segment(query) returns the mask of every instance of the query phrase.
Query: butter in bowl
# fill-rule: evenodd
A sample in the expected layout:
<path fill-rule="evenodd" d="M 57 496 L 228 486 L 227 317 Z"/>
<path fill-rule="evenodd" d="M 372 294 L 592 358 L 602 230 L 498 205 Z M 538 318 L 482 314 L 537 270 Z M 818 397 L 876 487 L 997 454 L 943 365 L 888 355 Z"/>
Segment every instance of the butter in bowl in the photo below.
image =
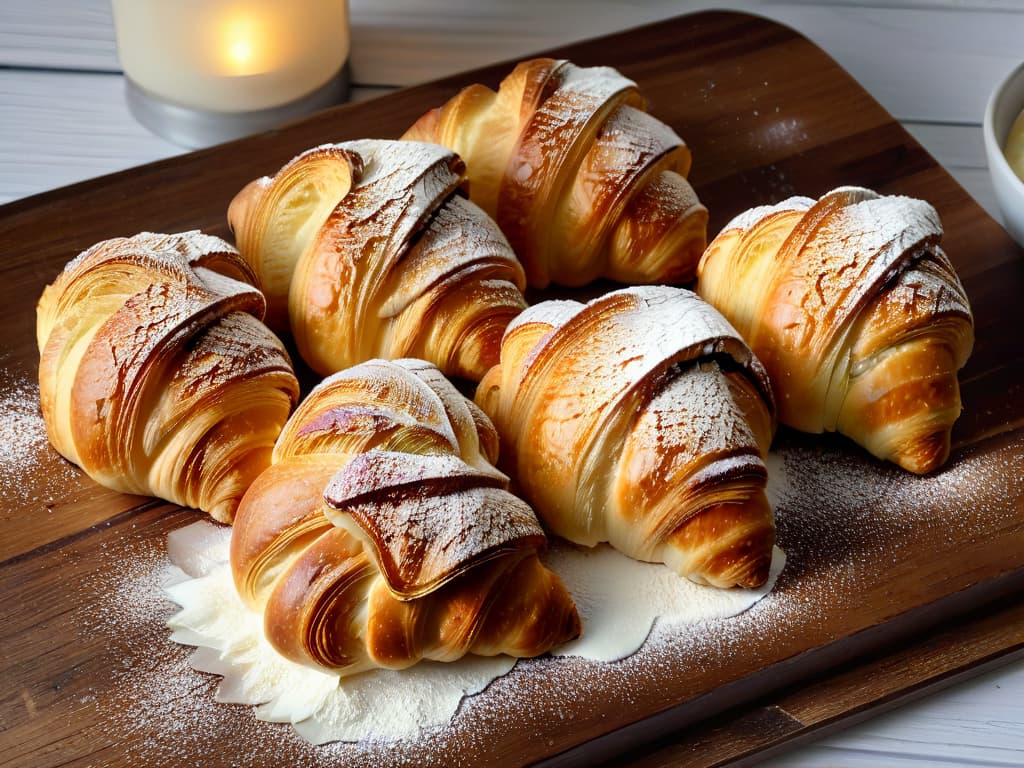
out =
<path fill-rule="evenodd" d="M 988 167 L 1005 227 L 1018 244 L 1024 246 L 1024 62 L 1011 72 L 995 89 L 989 99 L 983 121 L 983 131 Z"/>

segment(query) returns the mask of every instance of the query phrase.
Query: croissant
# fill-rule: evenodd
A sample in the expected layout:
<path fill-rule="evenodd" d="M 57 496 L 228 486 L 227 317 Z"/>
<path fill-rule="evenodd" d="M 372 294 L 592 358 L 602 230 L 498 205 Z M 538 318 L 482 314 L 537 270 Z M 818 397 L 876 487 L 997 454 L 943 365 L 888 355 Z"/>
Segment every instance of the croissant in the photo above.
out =
<path fill-rule="evenodd" d="M 41 356 L 39 372 L 41 411 L 53 447 L 99 483 L 122 492 L 151 495 L 208 512 L 215 519 L 229 523 L 244 489 L 270 462 L 273 445 L 298 398 L 299 388 L 283 344 L 261 323 L 264 299 L 254 285 L 255 278 L 229 243 L 194 231 L 171 235 L 148 233 L 100 242 L 69 263 L 51 286 L 46 287 L 37 305 L 37 338 Z"/>
<path fill-rule="evenodd" d="M 688 290 L 662 286 L 629 288 L 609 293 L 585 305 L 572 301 L 548 301 L 530 307 L 509 326 L 502 343 L 501 362 L 481 380 L 475 401 L 493 420 L 502 438 L 502 465 L 550 528 L 563 537 L 588 546 L 604 541 L 635 559 L 664 563 L 684 577 L 721 587 L 761 585 L 767 579 L 775 536 L 773 515 L 765 494 L 766 474 L 764 459 L 774 432 L 774 405 L 764 370 L 739 336 L 716 311 Z"/>
<path fill-rule="evenodd" d="M 434 366 L 416 360 L 371 361 L 326 378 L 299 406 L 275 447 L 274 464 L 258 478 L 243 499 L 231 537 L 231 566 L 240 597 L 263 617 L 266 638 L 283 656 L 308 666 L 329 668 L 346 675 L 377 667 L 401 669 L 424 659 L 452 661 L 466 654 L 536 656 L 580 634 L 580 621 L 574 605 L 560 578 L 541 564 L 537 554 L 547 541 L 531 509 L 506 490 L 508 479 L 492 466 L 499 443 L 493 426 L 472 402 L 462 397 Z"/>
<path fill-rule="evenodd" d="M 816 201 L 798 196 L 773 206 L 757 207 L 735 218 L 710 245 L 700 264 L 697 291 L 731 321 L 764 363 L 775 391 L 781 422 L 807 432 L 839 431 L 879 457 L 920 475 L 943 465 L 950 452 L 950 431 L 961 410 L 957 372 L 965 363 L 973 347 L 973 321 L 966 294 L 939 242 L 943 231 L 936 210 L 924 201 L 898 196 L 881 196 L 864 188 L 842 187 Z"/>
<path fill-rule="evenodd" d="M 231 202 L 228 217 L 242 254 L 258 276 L 268 301 L 271 328 L 291 328 L 299 354 L 319 373 L 328 374 L 372 358 L 414 357 L 429 360 L 447 374 L 477 381 L 496 360 L 502 332 L 509 321 L 525 307 L 523 270 L 499 229 L 479 208 L 458 194 L 465 166 L 456 155 L 439 146 L 408 142 L 365 140 L 317 147 L 297 156 L 274 176 L 249 183 Z"/>
<path fill-rule="evenodd" d="M 465 160 L 468 170 L 470 198 L 495 218 L 525 267 L 529 286 L 544 289 L 550 282 L 577 287 L 602 276 L 628 284 L 691 281 L 706 243 L 707 212 L 686 179 L 691 163 L 690 151 L 670 127 L 648 114 L 636 84 L 608 67 L 578 67 L 567 61 L 542 58 L 519 63 L 495 92 L 478 83 L 463 90 L 444 105 L 423 115 L 404 135 L 405 139 L 436 142 L 451 148 Z"/>

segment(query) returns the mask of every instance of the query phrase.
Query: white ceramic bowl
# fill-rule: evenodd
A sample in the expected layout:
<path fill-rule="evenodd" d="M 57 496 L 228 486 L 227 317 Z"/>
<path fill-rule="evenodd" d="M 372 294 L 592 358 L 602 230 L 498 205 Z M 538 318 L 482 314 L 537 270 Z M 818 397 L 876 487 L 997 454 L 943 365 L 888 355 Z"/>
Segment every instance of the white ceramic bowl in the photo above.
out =
<path fill-rule="evenodd" d="M 1003 152 L 1003 148 L 1007 140 L 1011 125 L 1024 107 L 1024 64 L 1020 64 L 998 85 L 989 98 L 983 121 L 983 133 L 989 171 L 1007 231 L 1020 245 L 1024 246 L 1024 182 L 1012 170 Z"/>

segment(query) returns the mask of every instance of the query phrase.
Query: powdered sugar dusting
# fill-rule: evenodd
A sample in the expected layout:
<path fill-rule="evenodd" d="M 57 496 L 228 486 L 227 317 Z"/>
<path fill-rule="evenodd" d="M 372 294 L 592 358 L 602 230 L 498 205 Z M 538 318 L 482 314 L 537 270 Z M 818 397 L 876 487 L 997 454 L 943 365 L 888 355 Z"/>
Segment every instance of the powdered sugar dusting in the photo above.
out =
<path fill-rule="evenodd" d="M 49 443 L 39 404 L 39 389 L 37 383 L 5 369 L 0 374 L 0 492 L 7 503 L 10 512 L 24 512 L 26 506 L 50 505 L 55 502 L 54 496 L 64 490 L 79 474 L 73 465 L 57 455 Z"/>
<path fill-rule="evenodd" d="M 303 356 L 320 359 L 313 367 L 334 370 L 375 355 L 381 338 L 375 329 L 378 319 L 375 312 L 353 311 L 352 307 L 369 307 L 387 300 L 382 293 L 390 284 L 389 275 L 427 219 L 446 200 L 462 180 L 463 163 L 449 148 L 422 142 L 365 139 L 334 145 L 334 149 L 348 151 L 359 157 L 362 164 L 352 189 L 335 207 L 326 226 L 333 229 L 334 245 L 330 248 L 309 250 L 297 270 L 293 294 L 302 293 L 308 300 L 294 305 L 302 310 L 298 318 L 293 317 L 293 325 L 323 328 L 325 311 L 332 329 L 326 341 L 316 334 L 305 334 L 307 345 Z M 333 274 L 341 263 L 354 277 L 326 287 L 320 279 L 324 269 Z"/>
<path fill-rule="evenodd" d="M 521 288 L 525 285 L 525 275 L 513 251 L 494 221 L 469 200 L 455 194 L 441 205 L 415 243 L 402 257 L 401 266 L 390 274 L 386 286 L 381 292 L 384 299 L 378 311 L 379 317 L 395 317 L 445 279 L 467 281 L 475 267 L 492 271 L 501 266 L 509 279 Z"/>
<path fill-rule="evenodd" d="M 635 84 L 610 67 L 579 67 L 567 61 L 561 61 L 552 75 L 557 81 L 557 86 L 551 94 L 538 105 L 520 139 L 521 145 L 515 156 L 515 163 L 506 170 L 506 181 L 515 181 L 520 193 L 538 197 L 533 203 L 532 216 L 542 218 L 547 212 L 546 200 L 557 197 L 558 191 L 553 184 L 546 184 L 571 159 L 580 135 L 606 102 L 630 88 L 635 88 Z M 516 238 L 510 235 L 514 245 Z"/>
<path fill-rule="evenodd" d="M 895 294 L 892 300 L 903 301 L 908 307 L 918 302 L 924 302 L 930 314 L 936 317 L 947 314 L 961 314 L 971 318 L 972 314 L 966 294 L 955 270 L 950 263 L 944 251 L 937 245 L 920 255 L 906 271 L 900 274 L 891 290 Z"/>
<path fill-rule="evenodd" d="M 670 126 L 646 112 L 627 105 L 621 105 L 612 114 L 602 128 L 600 141 L 626 151 L 621 159 L 635 153 L 636 157 L 631 161 L 639 168 L 646 168 L 653 158 L 658 156 L 672 148 L 681 146 L 684 142 Z"/>
<path fill-rule="evenodd" d="M 221 238 L 194 229 L 185 232 L 170 234 L 144 231 L 129 237 L 114 238 L 97 243 L 79 254 L 65 265 L 64 272 L 73 272 L 90 260 L 103 258 L 104 256 L 125 259 L 137 258 L 164 261 L 175 264 L 183 260 L 194 267 L 200 265 L 207 256 L 218 255 L 228 259 L 237 259 L 239 265 L 235 268 L 245 272 L 245 265 L 236 249 Z"/>
<path fill-rule="evenodd" d="M 402 739 L 417 735 L 423 727 L 450 719 L 463 695 L 477 692 L 496 676 L 506 673 L 515 662 L 509 658 L 475 659 L 453 670 L 454 674 L 438 674 L 437 664 L 424 664 L 414 671 L 375 671 L 342 680 L 339 675 L 298 665 L 278 655 L 263 635 L 261 615 L 247 609 L 237 597 L 227 561 L 230 531 L 204 523 L 197 523 L 174 532 L 169 539 L 181 564 L 191 569 L 167 589 L 167 594 L 183 608 L 169 621 L 175 642 L 199 646 L 189 661 L 195 669 L 225 677 L 217 689 L 216 701 L 256 706 L 254 714 L 260 721 L 293 723 L 304 737 L 317 744 L 340 739 L 354 741 L 372 734 L 377 739 Z"/>
<path fill-rule="evenodd" d="M 611 67 L 580 67 L 566 61 L 561 63 L 555 74 L 558 79 L 558 86 L 550 98 L 540 104 L 535 115 L 535 124 L 556 126 L 546 140 L 553 141 L 559 130 L 577 129 L 586 123 L 606 101 L 628 88 L 635 88 L 636 84 Z"/>
<path fill-rule="evenodd" d="M 171 534 L 168 547 L 182 572 L 170 568 L 168 595 L 183 608 L 169 620 L 175 642 L 199 646 L 189 662 L 195 669 L 223 676 L 216 701 L 253 705 L 256 719 L 291 723 L 309 742 L 415 739 L 431 728 L 443 727 L 456 717 L 462 698 L 480 693 L 491 681 L 510 672 L 516 661 L 508 657 L 485 658 L 469 656 L 454 663 L 422 663 L 401 672 L 378 670 L 347 678 L 306 668 L 281 658 L 264 638 L 259 616 L 244 607 L 235 593 L 228 563 L 229 530 L 201 521 Z M 782 567 L 785 557 L 777 551 L 770 582 L 758 590 L 720 590 L 690 583 L 661 566 L 632 561 L 608 547 L 587 550 L 557 542 L 545 555 L 546 564 L 560 574 L 579 606 L 587 627 L 584 637 L 557 650 L 557 655 L 611 661 L 629 656 L 643 644 L 656 619 L 668 627 L 738 614 L 766 595 Z"/>
<path fill-rule="evenodd" d="M 814 287 L 803 304 L 811 315 L 816 314 L 814 299 L 819 296 L 825 304 L 835 307 L 838 316 L 844 319 L 860 306 L 866 293 L 874 290 L 897 269 L 909 267 L 909 259 L 924 242 L 937 242 L 943 231 L 937 213 L 931 205 L 923 201 L 901 196 L 888 196 L 865 199 L 842 207 L 829 216 L 815 231 L 805 247 L 808 252 L 828 254 L 827 269 L 822 269 L 816 261 L 808 260 L 807 268 L 816 270 L 806 284 Z M 796 262 L 793 271 L 802 272 L 800 266 L 805 262 Z"/>
<path fill-rule="evenodd" d="M 994 453 L 954 457 L 947 465 L 930 475 L 919 477 L 889 464 L 883 464 L 864 454 L 853 457 L 846 453 L 817 450 L 811 447 L 800 447 L 769 454 L 769 493 L 780 512 L 780 522 L 784 528 L 791 514 L 787 510 L 798 510 L 802 526 L 810 524 L 808 533 L 822 539 L 823 528 L 833 535 L 827 538 L 845 538 L 849 543 L 881 535 L 888 536 L 892 544 L 901 548 L 913 543 L 913 539 L 891 535 L 897 531 L 912 532 L 928 529 L 950 533 L 967 532 L 976 528 L 978 517 L 992 519 L 996 513 L 987 499 L 997 497 L 1013 499 L 1024 484 L 1024 462 L 1015 464 L 1012 457 Z"/>
<path fill-rule="evenodd" d="M 545 556 L 545 563 L 561 577 L 577 605 L 584 628 L 583 635 L 552 652 L 557 656 L 575 656 L 606 662 L 623 659 L 639 650 L 657 621 L 663 629 L 739 615 L 770 592 L 785 563 L 785 554 L 776 547 L 769 580 L 757 589 L 722 589 L 699 585 L 681 577 L 662 565 L 642 562 L 628 558 L 606 544 L 588 549 L 556 539 Z"/>
<path fill-rule="evenodd" d="M 512 320 L 506 328 L 505 335 L 510 335 L 516 328 L 533 323 L 539 323 L 548 325 L 554 328 L 562 326 L 580 312 L 586 306 L 573 300 L 547 300 L 530 306 Z"/>
<path fill-rule="evenodd" d="M 333 477 L 323 496 L 337 512 L 327 513 L 334 523 L 348 527 L 349 516 L 372 541 L 374 553 L 392 591 L 404 594 L 435 587 L 448 575 L 465 568 L 481 556 L 504 546 L 511 550 L 520 542 L 543 540 L 543 533 L 530 507 L 504 489 L 504 479 L 474 469 L 457 457 L 437 455 L 426 456 L 374 450 L 356 457 Z"/>
<path fill-rule="evenodd" d="M 546 110 L 549 105 L 564 109 L 566 105 L 570 110 L 577 104 L 586 105 L 586 112 L 574 117 L 586 118 L 593 109 L 593 105 L 602 104 L 617 93 L 629 88 L 635 88 L 637 84 L 612 67 L 577 67 L 570 61 L 562 61 L 555 75 L 558 79 L 558 88 L 553 97 L 541 105 L 541 110 Z"/>
<path fill-rule="evenodd" d="M 465 696 L 450 721 L 421 729 L 414 738 L 394 739 L 371 735 L 355 743 L 337 742 L 313 747 L 289 725 L 257 721 L 251 708 L 215 703 L 218 678 L 197 672 L 188 665 L 189 652 L 168 642 L 164 621 L 173 607 L 162 595 L 162 584 L 173 573 L 154 521 L 167 513 L 158 510 L 121 525 L 100 557 L 82 553 L 98 566 L 88 574 L 86 589 L 97 598 L 79 614 L 94 618 L 83 630 L 83 641 L 114 655 L 107 670 L 110 689 L 89 689 L 87 706 L 103 708 L 99 737 L 124 745 L 129 757 L 155 768 L 179 768 L 213 752 L 238 765 L 275 761 L 300 768 L 330 766 L 484 766 L 502 762 L 493 745 L 510 736 L 540 756 L 572 746 L 571 735 L 611 711 L 651 711 L 652 701 L 686 701 L 704 691 L 689 681 L 704 673 L 725 681 L 748 675 L 777 660 L 778 648 L 793 653 L 834 642 L 843 633 L 861 629 L 855 614 L 862 609 L 865 590 L 886 590 L 891 574 L 924 537 L 936 551 L 935 574 L 953 578 L 944 551 L 1021 522 L 1018 506 L 1024 463 L 1024 437 L 1007 435 L 955 453 L 947 467 L 924 479 L 877 462 L 839 438 L 810 438 L 783 431 L 778 447 L 768 456 L 770 494 L 787 562 L 773 591 L 739 615 L 682 625 L 658 621 L 637 652 L 613 664 L 571 656 L 522 660 L 476 695 Z M 209 551 L 197 546 L 199 561 L 210 563 Z M 921 567 L 918 557 L 908 567 Z"/>
<path fill-rule="evenodd" d="M 701 457 L 718 457 L 732 454 L 745 465 L 760 452 L 755 434 L 744 411 L 736 405 L 726 376 L 716 362 L 706 362 L 686 367 L 671 378 L 670 382 L 639 411 L 631 436 L 630 450 L 650 456 L 645 465 L 654 467 L 662 464 L 658 459 L 663 455 L 678 456 L 675 463 L 665 465 L 676 467 L 701 464 Z M 715 473 L 720 476 L 726 468 L 720 460 L 715 462 Z M 655 478 L 651 483 L 666 482 L 669 478 Z"/>
<path fill-rule="evenodd" d="M 202 260 L 206 256 L 219 253 L 233 255 L 241 259 L 236 249 L 221 238 L 204 233 L 199 230 L 191 230 L 182 233 L 168 234 L 145 232 L 140 233 L 130 238 L 141 247 L 154 251 L 173 250 L 182 254 L 191 265 Z"/>
<path fill-rule="evenodd" d="M 394 415 L 397 420 L 404 421 L 404 416 L 430 428 L 443 437 L 455 452 L 460 451 L 460 441 L 454 430 L 446 402 L 436 390 L 403 361 L 389 361 L 373 359 L 329 375 L 314 387 L 289 420 L 275 450 L 276 461 L 284 455 L 286 447 L 289 454 L 303 451 L 303 444 L 296 439 L 308 425 L 313 425 L 318 413 L 345 407 L 371 408 Z M 447 387 L 453 387 L 446 380 Z"/>
<path fill-rule="evenodd" d="M 351 212 L 361 224 L 372 222 L 375 231 L 385 234 L 396 228 L 401 233 L 400 243 L 409 237 L 411 224 L 418 222 L 438 204 L 439 196 L 446 197 L 445 190 L 454 187 L 460 180 L 459 174 L 449 167 L 449 161 L 456 157 L 450 150 L 439 145 L 409 141 L 391 141 L 367 139 L 343 143 L 337 146 L 354 151 L 362 157 L 364 166 L 357 190 L 374 190 Z M 402 205 L 394 206 L 395 200 L 402 200 Z M 397 226 L 400 222 L 406 226 Z"/>
<path fill-rule="evenodd" d="M 754 358 L 743 339 L 720 313 L 689 290 L 665 286 L 636 286 L 611 292 L 582 306 L 569 301 L 543 302 L 527 309 L 509 325 L 510 329 L 532 321 L 545 322 L 562 327 L 598 314 L 603 320 L 600 333 L 591 340 L 585 356 L 597 365 L 610 359 L 609 371 L 615 371 L 616 378 L 636 380 L 635 372 L 647 373 L 668 359 L 693 358 L 715 352 L 729 352 L 739 364 L 749 365 Z M 554 333 L 543 342 L 548 345 L 556 344 L 561 337 Z M 595 370 L 589 370 L 587 375 L 595 375 Z"/>
<path fill-rule="evenodd" d="M 766 205 L 753 207 L 737 215 L 723 228 L 723 232 L 734 229 L 745 231 L 750 229 L 767 216 L 777 213 L 789 211 L 806 211 L 816 202 L 810 198 L 797 196 L 789 198 L 773 205 Z"/>

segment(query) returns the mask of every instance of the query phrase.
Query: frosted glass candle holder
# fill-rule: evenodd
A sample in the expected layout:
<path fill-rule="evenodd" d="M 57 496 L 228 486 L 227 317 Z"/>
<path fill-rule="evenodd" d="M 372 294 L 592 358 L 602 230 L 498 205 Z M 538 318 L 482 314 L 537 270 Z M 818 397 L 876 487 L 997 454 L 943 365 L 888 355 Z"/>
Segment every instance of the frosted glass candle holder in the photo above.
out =
<path fill-rule="evenodd" d="M 302 115 L 344 100 L 348 93 L 346 61 L 350 50 L 347 0 L 112 0 L 118 52 L 125 75 L 127 103 L 135 118 L 153 132 L 186 147 L 206 146 L 271 128 Z"/>

